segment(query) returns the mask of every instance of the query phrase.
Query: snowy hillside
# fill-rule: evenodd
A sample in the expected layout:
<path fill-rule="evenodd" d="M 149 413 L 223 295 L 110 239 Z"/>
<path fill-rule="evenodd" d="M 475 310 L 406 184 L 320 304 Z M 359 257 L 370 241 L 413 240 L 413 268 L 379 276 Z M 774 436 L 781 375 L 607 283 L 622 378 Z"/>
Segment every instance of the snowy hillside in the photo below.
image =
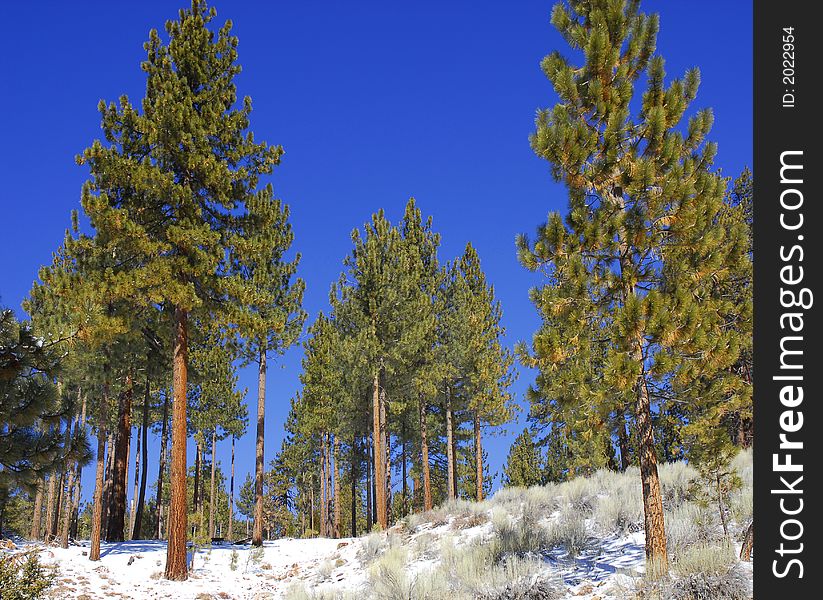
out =
<path fill-rule="evenodd" d="M 58 576 L 49 593 L 52 598 L 94 599 L 99 598 L 251 599 L 372 598 L 391 600 L 432 598 L 467 599 L 535 599 L 575 598 L 585 600 L 652 598 L 735 600 L 751 597 L 751 563 L 737 561 L 742 532 L 751 516 L 751 451 L 737 457 L 735 464 L 743 484 L 721 501 L 727 522 L 730 542 L 724 538 L 718 503 L 711 499 L 692 468 L 680 463 L 661 466 L 672 577 L 660 583 L 644 579 L 644 542 L 639 477 L 635 469 L 621 474 L 603 470 L 592 477 L 544 487 L 503 489 L 485 503 L 453 502 L 426 513 L 410 516 L 387 531 L 352 539 L 284 539 L 264 544 L 263 550 L 244 546 L 219 545 L 197 550 L 188 582 L 169 582 L 162 578 L 165 556 L 164 542 L 138 541 L 104 545 L 99 564 L 87 560 L 87 544 L 66 548 L 41 548 L 41 560 L 58 567 Z"/>

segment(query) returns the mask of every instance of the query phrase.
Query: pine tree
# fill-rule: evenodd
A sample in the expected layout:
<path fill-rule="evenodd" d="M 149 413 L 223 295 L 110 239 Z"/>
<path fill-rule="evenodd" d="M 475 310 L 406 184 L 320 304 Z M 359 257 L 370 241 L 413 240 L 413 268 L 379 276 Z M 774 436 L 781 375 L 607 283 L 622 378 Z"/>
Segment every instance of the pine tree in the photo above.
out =
<path fill-rule="evenodd" d="M 199 328 L 203 336 L 192 346 L 191 361 L 194 381 L 197 385 L 196 404 L 191 412 L 191 426 L 210 447 L 212 452 L 209 494 L 210 499 L 216 497 L 215 485 L 216 467 L 216 445 L 232 432 L 239 433 L 239 425 L 247 420 L 247 409 L 243 401 L 246 391 L 237 389 L 238 378 L 233 360 L 236 356 L 214 320 L 211 324 L 200 324 Z M 216 505 L 210 501 L 209 506 L 209 516 L 208 537 L 213 539 Z"/>
<path fill-rule="evenodd" d="M 306 314 L 301 309 L 304 284 L 301 279 L 292 280 L 296 272 L 300 256 L 288 261 L 285 256 L 293 240 L 293 233 L 288 222 L 289 209 L 273 197 L 270 185 L 246 201 L 247 212 L 231 239 L 230 276 L 226 278 L 225 286 L 233 308 L 230 318 L 243 342 L 243 351 L 246 362 L 256 362 L 258 366 L 258 392 L 255 473 L 257 504 L 253 540 L 254 545 L 262 545 L 262 525 L 264 470 L 264 434 L 267 358 L 269 354 L 280 355 L 295 342 L 302 329 Z"/>
<path fill-rule="evenodd" d="M 135 109 L 124 95 L 117 104 L 99 105 L 107 146 L 97 140 L 79 160 L 90 167 L 92 177 L 83 190 L 82 205 L 97 233 L 95 242 L 129 268 L 121 275 L 119 290 L 124 296 L 143 298 L 146 304 L 164 304 L 172 315 L 173 347 L 172 447 L 166 578 L 174 580 L 186 580 L 186 405 L 189 321 L 190 314 L 220 299 L 219 275 L 226 256 L 228 238 L 238 210 L 256 187 L 260 175 L 269 173 L 282 151 L 255 141 L 247 131 L 252 102 L 246 97 L 238 109 L 234 79 L 241 69 L 236 62 L 237 37 L 232 37 L 230 21 L 216 32 L 208 27 L 217 14 L 200 0 L 193 0 L 190 10 L 180 10 L 179 20 L 166 22 L 167 44 L 156 30 L 151 30 L 142 67 L 148 79 L 142 111 Z"/>
<path fill-rule="evenodd" d="M 526 487 L 546 484 L 543 461 L 538 447 L 535 443 L 530 431 L 527 427 L 515 440 L 510 449 L 503 471 L 503 485 Z"/>
<path fill-rule="evenodd" d="M 398 230 L 387 220 L 382 210 L 372 216 L 372 223 L 366 225 L 364 235 L 358 229 L 352 233 L 353 251 L 344 261 L 347 271 L 332 292 L 333 308 L 342 328 L 349 333 L 346 344 L 359 349 L 358 371 L 368 374 L 371 385 L 372 444 L 374 450 L 375 502 L 377 521 L 383 529 L 388 527 L 389 512 L 387 463 L 390 453 L 388 446 L 391 439 L 386 427 L 387 379 L 394 373 L 402 352 L 403 322 L 398 313 L 402 310 L 404 287 L 402 281 L 402 271 L 399 264 L 402 259 L 402 243 Z"/>
<path fill-rule="evenodd" d="M 4 499 L 17 488 L 35 489 L 43 474 L 58 471 L 71 445 L 66 446 L 63 432 L 57 426 L 66 415 L 66 408 L 58 394 L 55 379 L 60 367 L 59 355 L 47 341 L 35 336 L 29 325 L 19 323 L 10 309 L 2 308 L 0 312 L 0 420 L 3 424 L 0 430 L 0 493 Z"/>
<path fill-rule="evenodd" d="M 499 302 L 495 300 L 493 287 L 487 284 L 476 250 L 469 243 L 457 265 L 460 281 L 464 283 L 459 288 L 458 315 L 467 330 L 468 336 L 466 351 L 469 362 L 463 368 L 463 392 L 467 397 L 467 407 L 472 414 L 475 462 L 475 479 L 476 501 L 483 501 L 483 454 L 481 438 L 481 424 L 486 423 L 493 426 L 499 426 L 511 419 L 515 405 L 508 391 L 514 377 L 512 369 L 513 359 L 510 352 L 500 342 L 505 332 L 501 324 L 502 312 Z"/>
<path fill-rule="evenodd" d="M 115 253 L 100 248 L 92 238 L 79 232 L 77 214 L 72 212 L 72 230 L 66 232 L 63 243 L 54 254 L 52 264 L 39 270 L 40 282 L 36 282 L 24 304 L 38 330 L 48 337 L 61 342 L 71 341 L 69 383 L 100 392 L 92 394 L 93 404 L 91 411 L 97 434 L 97 465 L 93 498 L 94 505 L 89 560 L 99 560 L 101 536 L 108 521 L 103 505 L 108 503 L 104 489 L 108 480 L 105 476 L 106 452 L 108 447 L 110 458 L 114 456 L 110 433 L 113 423 L 111 407 L 112 385 L 119 373 L 112 373 L 112 366 L 121 367 L 117 362 L 126 336 L 136 321 L 133 303 L 121 294 L 122 279 Z M 50 517 L 47 521 L 54 525 L 55 521 Z M 52 515 L 51 508 L 47 508 L 47 514 Z M 50 480 L 49 491 L 54 489 Z"/>
<path fill-rule="evenodd" d="M 595 430 L 615 411 L 632 411 L 643 487 L 647 557 L 654 568 L 667 569 L 666 539 L 652 423 L 652 406 L 671 380 L 686 383 L 704 376 L 726 363 L 735 333 L 723 330 L 720 304 L 701 295 L 709 280 L 724 273 L 733 250 L 723 238 L 723 231 L 715 217 L 722 209 L 725 181 L 711 170 L 716 146 L 705 141 L 712 123 L 711 110 L 698 111 L 682 129 L 678 125 L 697 92 L 700 77 L 696 68 L 666 86 L 663 59 L 654 53 L 659 18 L 639 13 L 639 2 L 573 1 L 553 7 L 552 22 L 573 50 L 583 51 L 584 63 L 578 67 L 555 51 L 541 65 L 561 101 L 551 110 L 539 111 L 531 144 L 536 154 L 550 162 L 553 176 L 567 185 L 570 205 L 566 221 L 552 213 L 533 244 L 521 237 L 519 244 L 521 262 L 530 269 L 547 268 L 551 282 L 531 295 L 545 321 L 525 362 L 540 369 L 544 384 L 553 389 L 563 387 Z M 636 117 L 630 104 L 634 88 L 645 72 L 646 87 Z M 586 356 L 598 356 L 597 362 L 586 364 Z M 698 355 L 701 361 L 683 360 Z"/>

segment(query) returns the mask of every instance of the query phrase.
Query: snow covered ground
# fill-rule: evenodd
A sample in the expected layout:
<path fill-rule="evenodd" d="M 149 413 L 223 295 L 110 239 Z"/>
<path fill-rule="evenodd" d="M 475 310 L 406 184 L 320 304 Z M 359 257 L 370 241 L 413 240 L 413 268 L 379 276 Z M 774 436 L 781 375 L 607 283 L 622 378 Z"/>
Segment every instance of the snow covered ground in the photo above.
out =
<path fill-rule="evenodd" d="M 335 561 L 334 580 L 347 587 L 363 583 L 364 575 L 357 562 L 355 545 L 351 539 L 285 539 L 265 543 L 262 553 L 248 546 L 217 545 L 197 551 L 188 581 L 173 582 L 163 579 L 166 551 L 165 541 L 136 541 L 117 543 L 102 543 L 101 560 L 93 563 L 88 560 L 88 543 L 66 549 L 50 547 L 41 549 L 41 558 L 48 564 L 55 564 L 59 570 L 57 582 L 50 595 L 54 598 L 88 600 L 103 598 L 205 600 L 213 598 L 230 599 L 251 599 L 280 598 L 293 582 L 311 583 L 326 560 Z"/>
<path fill-rule="evenodd" d="M 367 587 L 368 569 L 358 557 L 369 538 L 324 539 L 287 539 L 265 542 L 262 553 L 248 546 L 219 545 L 197 551 L 188 582 L 173 582 L 163 579 L 166 547 L 163 541 L 140 541 L 102 544 L 101 561 L 94 563 L 88 561 L 88 544 L 67 548 L 41 547 L 41 559 L 59 568 L 56 585 L 50 590 L 50 598 L 92 600 L 107 598 L 198 600 L 225 599 L 250 600 L 284 598 L 296 588 L 323 591 L 327 593 L 363 591 L 362 599 L 368 597 Z M 634 597 L 635 586 L 644 566 L 644 541 L 642 532 L 601 539 L 574 559 L 569 559 L 561 548 L 544 555 L 546 574 L 565 589 L 565 597 L 581 600 L 620 600 Z M 425 527 L 405 539 L 404 545 L 412 546 L 418 542 L 428 543 L 445 536 L 454 536 L 455 546 L 459 547 L 490 535 L 490 523 L 454 531 L 454 519 L 436 527 Z M 435 564 L 436 560 L 419 558 L 407 566 L 410 574 Z"/>
<path fill-rule="evenodd" d="M 503 489 L 483 504 L 457 500 L 425 513 L 411 515 L 385 532 L 347 539 L 283 539 L 265 543 L 263 548 L 225 544 L 197 550 L 188 581 L 175 583 L 163 579 L 166 549 L 165 542 L 143 541 L 103 544 L 100 562 L 88 561 L 88 541 L 65 549 L 20 543 L 12 551 L 38 547 L 42 562 L 58 567 L 58 578 L 49 593 L 51 598 L 89 600 L 106 598 L 195 600 L 226 599 L 345 600 L 415 600 L 430 598 L 498 600 L 519 599 L 635 600 L 644 582 L 645 559 L 642 508 L 637 473 L 600 472 L 590 478 L 539 487 Z M 723 533 L 716 506 L 698 500 L 695 471 L 677 462 L 660 468 L 673 577 L 657 598 L 692 598 L 690 591 L 709 583 L 723 589 L 723 599 L 744 600 L 751 596 L 752 564 L 737 560 L 742 532 L 751 517 L 751 452 L 735 462 L 744 484 L 725 500 L 729 537 Z"/>
<path fill-rule="evenodd" d="M 165 541 L 138 541 L 102 544 L 101 560 L 95 564 L 88 560 L 88 543 L 67 548 L 42 547 L 40 555 L 45 563 L 56 565 L 59 570 L 56 584 L 50 591 L 50 598 L 96 600 L 101 598 L 200 600 L 220 599 L 255 600 L 283 598 L 292 587 L 323 590 L 327 592 L 346 591 L 356 592 L 367 583 L 367 570 L 358 558 L 358 552 L 366 538 L 324 539 L 286 539 L 264 543 L 262 555 L 249 546 L 218 545 L 197 551 L 188 582 L 173 582 L 162 579 L 166 550 Z M 562 552 L 550 553 L 545 559 L 547 571 L 563 580 L 568 588 L 567 597 L 582 600 L 606 600 L 624 598 L 623 593 L 633 589 L 632 579 L 639 574 L 644 562 L 643 533 L 603 540 L 596 554 L 592 550 L 572 561 L 566 560 Z M 459 546 L 478 536 L 489 535 L 489 526 L 485 525 L 459 530 L 454 545 Z M 451 524 L 428 528 L 406 539 L 412 545 L 421 536 L 453 535 Z M 408 565 L 410 573 L 422 569 L 427 561 L 419 560 Z M 232 553 L 237 557 L 232 570 Z"/>

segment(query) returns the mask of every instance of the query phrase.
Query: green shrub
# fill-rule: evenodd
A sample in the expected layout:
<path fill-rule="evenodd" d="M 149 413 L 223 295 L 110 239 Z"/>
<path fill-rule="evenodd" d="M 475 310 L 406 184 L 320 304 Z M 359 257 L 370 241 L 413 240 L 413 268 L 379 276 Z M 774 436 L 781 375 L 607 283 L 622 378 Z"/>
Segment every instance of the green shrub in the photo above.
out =
<path fill-rule="evenodd" d="M 11 554 L 0 555 L 0 596 L 4 600 L 37 600 L 45 597 L 46 592 L 54 583 L 57 577 L 56 568 L 44 566 L 40 561 L 36 552 L 30 551 Z"/>

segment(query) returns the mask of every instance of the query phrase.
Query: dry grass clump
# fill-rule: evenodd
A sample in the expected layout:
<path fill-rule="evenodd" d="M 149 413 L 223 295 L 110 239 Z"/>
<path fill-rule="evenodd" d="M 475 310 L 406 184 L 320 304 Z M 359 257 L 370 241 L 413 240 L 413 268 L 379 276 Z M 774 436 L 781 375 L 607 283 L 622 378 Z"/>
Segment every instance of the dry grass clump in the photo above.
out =
<path fill-rule="evenodd" d="M 596 499 L 592 516 L 594 527 L 603 534 L 616 533 L 622 534 L 641 530 L 643 526 L 642 490 L 637 480 L 626 474 L 603 470 L 597 472 L 593 478 L 596 486 L 600 491 Z"/>
<path fill-rule="evenodd" d="M 750 585 L 737 560 L 733 546 L 727 542 L 717 544 L 698 544 L 686 549 L 677 557 L 672 566 L 672 576 L 655 580 L 648 578 L 641 582 L 638 592 L 640 600 L 747 600 L 750 596 Z"/>
<path fill-rule="evenodd" d="M 448 583 L 437 570 L 428 569 L 413 575 L 409 574 L 406 567 L 408 563 L 408 553 L 403 547 L 395 547 L 390 549 L 371 566 L 369 572 L 368 593 L 367 597 L 376 600 L 423 600 L 431 598 L 446 598 L 449 591 Z"/>
<path fill-rule="evenodd" d="M 664 507 L 673 509 L 694 498 L 694 487 L 699 477 L 697 470 L 693 467 L 682 461 L 660 464 L 658 468 Z"/>
<path fill-rule="evenodd" d="M 357 553 L 357 557 L 360 562 L 365 565 L 369 565 L 389 549 L 398 546 L 402 544 L 402 537 L 392 532 L 376 532 L 368 535 L 365 538 L 361 538 L 360 547 Z"/>
<path fill-rule="evenodd" d="M 717 515 L 710 507 L 700 505 L 696 503 L 685 503 L 670 511 L 666 511 L 665 518 L 668 552 L 676 559 L 693 546 L 717 543 L 723 540 L 723 532 Z"/>

